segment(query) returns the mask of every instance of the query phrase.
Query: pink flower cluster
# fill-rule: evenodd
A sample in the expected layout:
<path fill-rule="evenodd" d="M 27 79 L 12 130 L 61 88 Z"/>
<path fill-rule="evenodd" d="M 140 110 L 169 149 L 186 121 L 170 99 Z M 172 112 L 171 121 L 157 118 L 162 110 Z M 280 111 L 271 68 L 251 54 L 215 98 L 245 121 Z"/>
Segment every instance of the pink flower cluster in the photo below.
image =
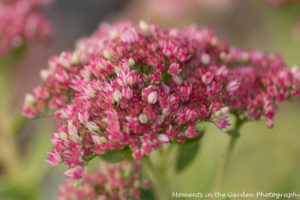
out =
<path fill-rule="evenodd" d="M 8 53 L 13 49 L 18 47 L 28 41 L 43 41 L 49 37 L 51 30 L 50 22 L 43 16 L 39 13 L 39 8 L 50 1 L 48 0 L 0 0 L 0 36 L 1 40 L 0 45 L 0 58 L 4 57 Z"/>
<path fill-rule="evenodd" d="M 83 183 L 78 186 L 74 186 L 76 185 L 74 180 L 68 180 L 65 184 L 60 187 L 59 192 L 57 198 L 59 200 L 75 200 L 79 199 L 100 200 L 122 200 L 141 199 L 141 190 L 149 188 L 151 184 L 149 180 L 142 178 L 141 167 L 141 162 L 134 162 L 122 161 L 121 163 L 115 164 L 111 164 L 101 163 L 99 170 L 93 173 L 87 173 L 84 178 Z"/>
<path fill-rule="evenodd" d="M 225 42 L 216 37 L 210 30 L 192 26 L 180 29 L 160 29 L 154 24 L 148 24 L 142 21 L 137 27 L 126 21 L 112 25 L 104 24 L 92 35 L 79 41 L 74 51 L 64 52 L 50 59 L 48 69 L 41 71 L 41 76 L 44 81 L 43 85 L 34 87 L 33 94 L 27 94 L 22 110 L 25 115 L 31 118 L 55 112 L 56 117 L 63 121 L 58 131 L 53 134 L 52 142 L 54 146 L 49 155 L 48 162 L 55 165 L 64 161 L 71 169 L 83 166 L 89 156 L 97 154 L 102 155 L 109 151 L 129 148 L 134 159 L 139 159 L 165 144 L 172 142 L 184 142 L 188 139 L 196 138 L 203 133 L 194 126 L 200 122 L 213 122 L 222 130 L 230 125 L 228 118 L 229 113 L 234 113 L 245 119 L 265 119 L 268 127 L 273 127 L 273 119 L 279 103 L 290 97 L 300 95 L 300 70 L 296 66 L 291 70 L 287 69 L 281 58 L 277 55 L 264 53 L 252 50 L 244 50 L 228 46 Z"/>

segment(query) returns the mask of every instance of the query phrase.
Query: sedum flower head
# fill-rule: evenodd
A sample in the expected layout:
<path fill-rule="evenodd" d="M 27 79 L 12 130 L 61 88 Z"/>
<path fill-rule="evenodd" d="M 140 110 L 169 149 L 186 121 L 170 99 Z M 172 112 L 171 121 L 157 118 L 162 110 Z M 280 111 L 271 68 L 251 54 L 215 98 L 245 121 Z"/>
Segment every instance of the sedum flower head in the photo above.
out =
<path fill-rule="evenodd" d="M 122 22 L 111 25 L 103 23 L 97 31 L 89 37 L 80 40 L 73 51 L 63 52 L 49 60 L 48 69 L 41 72 L 43 84 L 34 88 L 29 103 L 25 103 L 22 110 L 25 115 L 31 118 L 55 112 L 55 116 L 62 122 L 57 132 L 53 134 L 52 142 L 54 146 L 47 161 L 54 165 L 64 161 L 71 169 L 83 166 L 90 155 L 96 154 L 101 155 L 113 150 L 129 149 L 134 159 L 139 159 L 167 143 L 172 142 L 183 142 L 187 139 L 194 139 L 203 133 L 194 126 L 199 122 L 209 121 L 214 123 L 222 130 L 230 126 L 227 115 L 232 112 L 247 120 L 264 119 L 269 127 L 273 126 L 273 119 L 279 103 L 290 97 L 300 95 L 300 89 L 299 68 L 287 69 L 281 58 L 277 55 L 264 53 L 253 50 L 247 50 L 231 47 L 214 35 L 210 30 L 193 26 L 177 29 L 162 29 L 153 24 L 147 24 L 143 22 L 139 27 L 128 22 Z"/>
<path fill-rule="evenodd" d="M 19 47 L 26 42 L 39 41 L 43 41 L 50 37 L 51 27 L 50 23 L 39 11 L 40 7 L 49 2 L 51 0 L 0 0 L 0 36 L 1 40 L 0 45 L 0 59 L 12 50 Z"/>
<path fill-rule="evenodd" d="M 122 161 L 121 163 L 115 164 L 111 164 L 101 163 L 98 171 L 91 173 L 87 173 L 83 180 L 83 183 L 77 186 L 76 185 L 74 180 L 67 180 L 65 184 L 60 187 L 57 197 L 58 200 L 75 200 L 79 199 L 100 200 L 108 200 L 112 199 L 117 200 L 123 200 L 140 199 L 141 195 L 141 189 L 147 189 L 150 185 L 150 181 L 142 178 L 141 167 L 141 162 L 134 162 Z"/>

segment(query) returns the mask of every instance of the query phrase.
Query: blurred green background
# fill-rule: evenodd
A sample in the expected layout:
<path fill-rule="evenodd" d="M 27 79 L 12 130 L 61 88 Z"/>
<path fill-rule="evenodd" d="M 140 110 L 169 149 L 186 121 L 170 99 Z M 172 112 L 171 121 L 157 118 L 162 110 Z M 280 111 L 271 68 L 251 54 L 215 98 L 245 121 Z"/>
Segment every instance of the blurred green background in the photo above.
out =
<path fill-rule="evenodd" d="M 300 63 L 300 28 L 296 28 L 300 21 L 300 3 L 294 3 L 280 7 L 272 6 L 265 0 L 132 0 L 116 0 L 112 1 L 102 0 L 87 0 L 83 1 L 65 0 L 58 0 L 45 10 L 55 25 L 55 32 L 52 43 L 47 47 L 33 46 L 29 48 L 23 61 L 17 64 L 14 69 L 12 79 L 14 83 L 13 107 L 20 107 L 24 94 L 39 82 L 38 70 L 45 67 L 50 56 L 66 49 L 71 49 L 76 39 L 91 33 L 95 30 L 100 22 L 130 19 L 134 21 L 144 20 L 157 22 L 161 26 L 166 27 L 185 26 L 193 23 L 211 28 L 221 38 L 238 47 L 253 48 L 258 50 L 279 53 L 289 66 Z M 263 122 L 251 122 L 244 125 L 231 160 L 228 171 L 221 186 L 220 191 L 225 192 L 289 192 L 294 191 L 300 193 L 300 100 L 281 104 L 280 110 L 275 119 L 275 125 L 274 129 L 268 129 Z M 0 169 L 0 199 L 41 199 L 50 200 L 54 199 L 59 187 L 64 181 L 62 174 L 66 167 L 61 165 L 53 168 L 44 162 L 51 147 L 49 139 L 52 131 L 56 130 L 56 122 L 48 119 L 32 120 L 17 137 L 18 144 L 21 148 L 21 156 L 26 158 L 26 167 L 23 171 L 33 180 L 27 180 L 34 187 L 12 188 L 1 175 L 1 165 Z M 174 192 L 208 192 L 217 169 L 225 153 L 229 138 L 228 136 L 218 131 L 216 127 L 209 125 L 206 133 L 201 142 L 201 147 L 196 159 L 188 169 L 174 176 Z M 32 196 L 24 196 L 24 189 L 29 194 L 32 189 Z M 98 162 L 94 161 L 92 165 L 96 166 Z"/>

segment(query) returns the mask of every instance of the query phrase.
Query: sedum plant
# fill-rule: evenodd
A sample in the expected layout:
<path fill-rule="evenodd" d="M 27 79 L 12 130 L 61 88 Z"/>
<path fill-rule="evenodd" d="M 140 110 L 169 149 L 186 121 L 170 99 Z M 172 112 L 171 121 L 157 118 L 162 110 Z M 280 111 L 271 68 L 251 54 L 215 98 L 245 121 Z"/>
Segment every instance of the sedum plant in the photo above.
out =
<path fill-rule="evenodd" d="M 167 199 L 170 194 L 167 188 L 169 184 L 168 180 L 162 178 L 165 174 L 157 174 L 157 168 L 161 167 L 148 158 L 153 151 L 163 152 L 167 158 L 173 145 L 181 146 L 178 155 L 178 169 L 185 168 L 196 155 L 196 149 L 190 148 L 188 155 L 184 153 L 187 144 L 197 146 L 198 141 L 204 133 L 206 123 L 214 123 L 222 133 L 227 133 L 231 138 L 228 154 L 229 157 L 242 124 L 251 120 L 264 120 L 267 127 L 273 127 L 273 122 L 279 103 L 300 95 L 300 69 L 296 66 L 289 70 L 280 56 L 253 50 L 246 50 L 234 47 L 221 40 L 209 29 L 192 26 L 176 29 L 163 29 L 154 24 L 148 24 L 142 21 L 138 25 L 122 22 L 111 24 L 103 24 L 90 36 L 77 41 L 74 51 L 66 51 L 49 59 L 48 68 L 41 71 L 42 84 L 35 87 L 32 92 L 26 95 L 22 111 L 27 117 L 32 118 L 54 115 L 61 123 L 51 139 L 53 147 L 46 162 L 54 166 L 61 163 L 69 165 L 65 175 L 71 179 L 61 191 L 59 196 L 68 191 L 74 191 L 74 195 L 83 189 L 92 185 L 85 174 L 85 168 L 92 159 L 99 157 L 105 162 L 136 162 L 140 160 L 146 168 L 152 181 L 157 199 Z M 70 188 L 70 181 L 82 184 L 79 188 Z M 215 189 L 222 178 L 222 171 L 214 184 Z M 100 187 L 101 191 L 94 193 L 101 196 L 108 188 Z M 236 118 L 233 126 L 229 119 L 230 114 Z M 120 164 L 115 164 L 116 170 L 120 169 Z M 113 199 L 123 199 L 120 194 Z M 225 159 L 224 168 L 226 164 L 229 159 Z"/>

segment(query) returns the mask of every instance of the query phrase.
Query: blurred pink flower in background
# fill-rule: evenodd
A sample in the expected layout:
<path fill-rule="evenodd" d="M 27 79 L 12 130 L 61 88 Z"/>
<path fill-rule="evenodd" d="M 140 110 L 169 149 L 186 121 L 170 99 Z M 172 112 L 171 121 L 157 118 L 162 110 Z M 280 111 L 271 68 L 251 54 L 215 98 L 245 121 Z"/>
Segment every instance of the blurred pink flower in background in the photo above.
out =
<path fill-rule="evenodd" d="M 115 164 L 111 164 L 101 163 L 98 171 L 92 173 L 88 173 L 84 178 L 83 183 L 76 187 L 74 180 L 67 180 L 65 184 L 60 187 L 59 192 L 57 198 L 59 200 L 75 200 L 79 199 L 100 200 L 121 200 L 140 199 L 141 195 L 141 190 L 149 188 L 151 184 L 149 180 L 142 178 L 141 163 L 139 162 L 134 162 L 125 161 Z"/>
<path fill-rule="evenodd" d="M 0 0 L 0 39 L 1 37 L 0 46 L 0 59 L 10 52 L 12 50 L 19 47 L 28 42 L 43 42 L 49 38 L 51 31 L 51 25 L 49 21 L 40 13 L 40 7 L 48 3 L 51 0 Z"/>

